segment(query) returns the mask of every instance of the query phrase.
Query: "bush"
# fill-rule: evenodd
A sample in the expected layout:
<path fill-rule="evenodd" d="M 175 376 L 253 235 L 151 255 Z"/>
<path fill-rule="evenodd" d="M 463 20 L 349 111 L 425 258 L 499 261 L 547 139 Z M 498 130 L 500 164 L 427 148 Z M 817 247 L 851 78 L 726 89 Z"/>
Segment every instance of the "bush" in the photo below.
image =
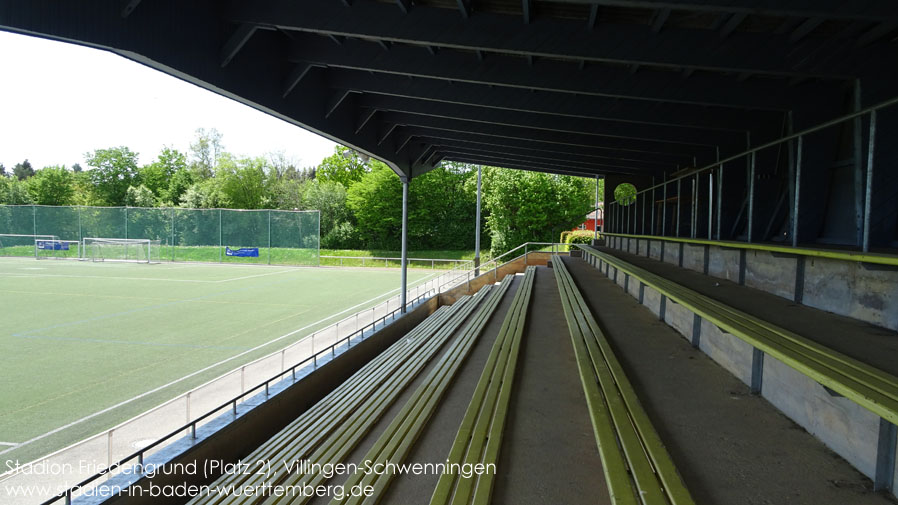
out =
<path fill-rule="evenodd" d="M 359 234 L 355 227 L 350 222 L 342 222 L 334 227 L 331 231 L 321 238 L 321 248 L 328 249 L 352 249 L 358 247 L 361 241 Z"/>
<path fill-rule="evenodd" d="M 566 244 L 591 244 L 594 237 L 594 231 L 578 230 L 569 233 L 564 239 Z"/>

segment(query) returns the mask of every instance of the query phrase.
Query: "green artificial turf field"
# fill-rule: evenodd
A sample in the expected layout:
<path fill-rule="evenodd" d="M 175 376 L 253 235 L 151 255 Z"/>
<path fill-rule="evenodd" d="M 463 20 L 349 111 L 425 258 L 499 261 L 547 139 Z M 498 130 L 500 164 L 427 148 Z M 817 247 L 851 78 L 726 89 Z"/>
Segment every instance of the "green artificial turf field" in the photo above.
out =
<path fill-rule="evenodd" d="M 23 463 L 110 427 L 254 359 L 276 351 L 349 314 L 371 306 L 397 293 L 401 275 L 398 269 L 349 269 L 176 263 L 148 264 L 0 258 L 0 445 L 0 460 L 17 459 Z M 308 325 L 313 326 L 129 404 L 16 448 L 22 443 Z M 436 276 L 431 271 L 409 270 L 409 284 Z M 320 321 L 349 308 L 345 315 Z"/>

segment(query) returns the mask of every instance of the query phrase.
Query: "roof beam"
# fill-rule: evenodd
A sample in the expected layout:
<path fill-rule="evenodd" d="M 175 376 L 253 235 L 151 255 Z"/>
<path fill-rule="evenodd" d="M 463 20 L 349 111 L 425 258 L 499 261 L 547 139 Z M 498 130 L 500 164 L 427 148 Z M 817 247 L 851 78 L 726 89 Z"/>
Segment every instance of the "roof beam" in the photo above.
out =
<path fill-rule="evenodd" d="M 801 40 L 809 34 L 821 24 L 825 19 L 817 17 L 819 18 L 809 18 L 800 24 L 790 35 L 790 41 L 797 42 Z"/>
<path fill-rule="evenodd" d="M 604 169 L 611 168 L 626 169 L 636 172 L 642 171 L 653 172 L 661 171 L 662 167 L 658 166 L 644 165 L 640 166 L 629 163 L 610 161 L 584 160 L 561 155 L 555 156 L 519 149 L 504 147 L 495 147 L 461 142 L 419 138 L 433 143 L 438 149 L 453 150 L 453 152 L 466 152 L 486 156 L 512 156 L 518 159 L 533 161 L 546 164 L 575 167 L 583 169 Z"/>
<path fill-rule="evenodd" d="M 382 121 L 412 127 L 416 126 L 456 132 L 465 132 L 495 136 L 505 136 L 522 139 L 529 139 L 560 144 L 603 146 L 619 150 L 629 150 L 646 153 L 665 153 L 678 154 L 686 157 L 694 155 L 712 154 L 713 148 L 682 144 L 619 138 L 601 137 L 580 134 L 566 133 L 518 126 L 498 125 L 452 118 L 440 118 L 406 113 L 382 112 L 380 116 Z"/>
<path fill-rule="evenodd" d="M 306 0 L 301 3 L 290 0 L 266 0 L 231 4 L 229 17 L 235 21 L 288 30 L 386 40 L 397 43 L 425 45 L 547 58 L 559 58 L 621 64 L 635 64 L 674 67 L 692 67 L 711 71 L 785 75 L 804 75 L 812 77 L 847 77 L 848 64 L 843 65 L 816 54 L 812 48 L 793 48 L 785 35 L 743 32 L 733 34 L 725 45 L 721 45 L 718 38 L 707 30 L 698 29 L 670 28 L 656 35 L 646 26 L 619 24 L 603 25 L 602 30 L 582 30 L 582 21 L 541 17 L 538 23 L 523 25 L 513 16 L 483 12 L 468 19 L 446 15 L 446 9 L 424 6 L 417 7 L 398 20 L 391 5 L 377 2 L 360 3 L 347 10 L 332 0 Z"/>
<path fill-rule="evenodd" d="M 599 172 L 588 170 L 580 170 L 563 167 L 547 166 L 542 164 L 530 162 L 528 163 L 497 157 L 478 156 L 462 153 L 448 153 L 442 153 L 446 160 L 476 165 L 493 166 L 521 170 L 579 177 L 586 177 L 593 178 L 597 175 L 613 172 L 612 170 Z M 427 167 L 428 170 L 433 167 Z"/>
<path fill-rule="evenodd" d="M 259 27 L 253 25 L 244 23 L 239 25 L 222 47 L 219 56 L 221 69 L 226 67 L 249 40 Z"/>
<path fill-rule="evenodd" d="M 686 11 L 740 13 L 780 17 L 799 17 L 803 18 L 818 17 L 829 19 L 852 19 L 872 21 L 880 21 L 886 19 L 898 19 L 898 15 L 891 0 L 874 0 L 856 1 L 832 0 L 684 0 L 544 0 L 548 2 L 563 1 L 569 3 L 587 4 L 600 6 L 657 9 L 668 8 Z"/>
<path fill-rule="evenodd" d="M 331 85 L 336 88 L 351 89 L 368 94 L 365 100 L 374 100 L 373 96 L 398 97 L 499 109 L 548 114 L 559 116 L 601 119 L 637 123 L 675 126 L 687 128 L 734 131 L 741 131 L 767 127 L 773 122 L 779 122 L 783 118 L 780 113 L 716 107 L 703 107 L 672 103 L 658 103 L 641 100 L 627 100 L 567 93 L 540 92 L 535 94 L 523 89 L 511 88 L 490 88 L 475 84 L 429 79 L 405 79 L 399 76 L 384 74 L 370 75 L 362 72 L 330 68 L 328 75 Z"/>
<path fill-rule="evenodd" d="M 569 117 L 562 118 L 555 116 L 525 112 L 493 109 L 465 105 L 423 101 L 392 97 L 364 96 L 359 102 L 359 106 L 375 108 L 379 110 L 477 122 L 486 124 L 512 126 L 601 137 L 640 140 L 650 143 L 655 142 L 709 146 L 726 144 L 738 139 L 745 139 L 745 132 L 698 131 L 676 127 L 615 122 L 592 119 Z"/>
<path fill-rule="evenodd" d="M 651 153 L 631 150 L 625 150 L 599 145 L 579 145 L 572 143 L 559 144 L 532 138 L 525 138 L 510 136 L 492 135 L 488 133 L 478 133 L 462 132 L 425 127 L 405 126 L 404 130 L 407 135 L 427 140 L 431 143 L 439 143 L 443 141 L 454 141 L 500 149 L 510 148 L 553 156 L 572 156 L 590 160 L 594 160 L 598 163 L 619 162 L 623 164 L 630 162 L 637 164 L 664 166 L 673 166 L 691 161 L 692 154 L 656 152 Z"/>
<path fill-rule="evenodd" d="M 645 174 L 650 175 L 663 173 L 661 169 L 651 170 L 635 170 L 624 167 L 608 166 L 581 166 L 557 160 L 549 160 L 539 159 L 507 153 L 488 153 L 473 151 L 457 146 L 434 145 L 434 153 L 441 153 L 448 157 L 453 155 L 490 160 L 499 160 L 518 164 L 544 167 L 550 170 L 554 169 L 568 171 L 572 173 L 593 174 L 605 172 L 611 172 L 633 174 Z"/>
<path fill-rule="evenodd" d="M 652 31 L 656 33 L 660 32 L 664 25 L 668 19 L 671 13 L 671 8 L 663 8 L 655 12 L 651 25 Z"/>
<path fill-rule="evenodd" d="M 397 45 L 387 54 L 375 45 L 364 41 L 349 40 L 342 46 L 335 46 L 319 36 L 297 37 L 288 54 L 290 60 L 346 69 L 368 71 L 462 82 L 596 96 L 765 110 L 788 110 L 816 95 L 828 90 L 833 91 L 836 84 L 819 83 L 807 89 L 786 89 L 785 80 L 766 79 L 740 84 L 735 78 L 708 73 L 695 74 L 685 85 L 680 73 L 644 68 L 636 75 L 624 68 L 600 65 L 589 66 L 581 70 L 573 63 L 541 59 L 537 73 L 521 58 L 493 55 L 480 62 L 474 54 L 443 49 L 436 58 L 415 46 Z"/>

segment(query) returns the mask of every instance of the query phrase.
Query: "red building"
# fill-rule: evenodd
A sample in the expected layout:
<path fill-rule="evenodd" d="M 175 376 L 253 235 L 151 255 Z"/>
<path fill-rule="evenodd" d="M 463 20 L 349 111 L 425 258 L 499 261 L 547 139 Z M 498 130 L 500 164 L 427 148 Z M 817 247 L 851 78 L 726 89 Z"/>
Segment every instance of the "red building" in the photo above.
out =
<path fill-rule="evenodd" d="M 598 226 L 599 230 L 602 230 L 603 224 L 603 208 L 601 203 L 599 209 L 590 213 L 586 215 L 586 220 L 574 230 L 594 230 L 596 223 L 596 219 L 598 219 Z"/>

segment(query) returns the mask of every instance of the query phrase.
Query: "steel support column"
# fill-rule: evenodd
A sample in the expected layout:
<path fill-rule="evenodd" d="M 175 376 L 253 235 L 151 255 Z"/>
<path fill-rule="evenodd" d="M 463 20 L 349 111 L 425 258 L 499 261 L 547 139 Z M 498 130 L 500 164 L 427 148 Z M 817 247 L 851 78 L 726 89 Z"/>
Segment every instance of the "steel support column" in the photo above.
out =
<path fill-rule="evenodd" d="M 481 178 L 482 166 L 478 165 L 477 170 L 476 206 L 475 238 L 475 255 L 474 259 L 475 273 L 475 277 L 479 276 L 480 256 L 480 250 L 481 246 L 480 237 L 481 209 Z"/>
<path fill-rule="evenodd" d="M 598 230 L 599 190 L 599 178 L 600 177 L 596 176 L 595 181 L 595 195 L 594 218 L 594 240 L 598 240 Z M 479 177 L 478 179 L 478 216 L 479 214 Z"/>
<path fill-rule="evenodd" d="M 408 203 L 409 181 L 409 177 L 401 177 L 402 189 L 403 189 L 402 210 L 401 245 L 401 287 L 400 298 L 401 312 L 406 313 L 407 293 L 407 242 L 408 220 Z"/>

